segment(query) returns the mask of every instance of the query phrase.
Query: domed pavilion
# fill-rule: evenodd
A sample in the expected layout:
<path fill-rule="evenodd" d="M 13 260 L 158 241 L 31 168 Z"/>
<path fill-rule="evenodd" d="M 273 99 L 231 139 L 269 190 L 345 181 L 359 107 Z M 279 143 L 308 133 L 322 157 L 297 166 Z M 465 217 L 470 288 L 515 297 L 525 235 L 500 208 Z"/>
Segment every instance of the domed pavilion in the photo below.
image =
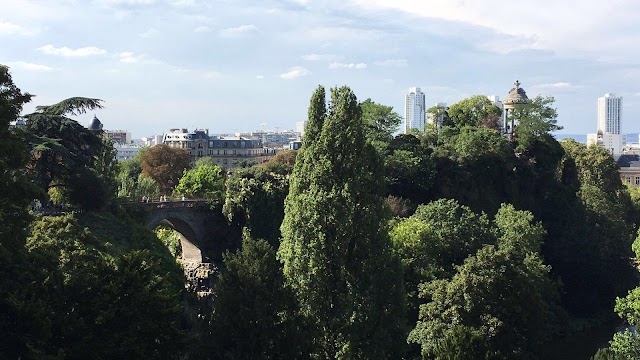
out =
<path fill-rule="evenodd" d="M 520 87 L 521 83 L 517 80 L 514 84 L 514 88 L 510 90 L 506 98 L 503 102 L 504 107 L 505 125 L 504 129 L 505 133 L 510 141 L 513 140 L 513 135 L 517 126 L 513 113 L 514 110 L 528 104 L 530 102 L 528 98 L 524 89 Z"/>

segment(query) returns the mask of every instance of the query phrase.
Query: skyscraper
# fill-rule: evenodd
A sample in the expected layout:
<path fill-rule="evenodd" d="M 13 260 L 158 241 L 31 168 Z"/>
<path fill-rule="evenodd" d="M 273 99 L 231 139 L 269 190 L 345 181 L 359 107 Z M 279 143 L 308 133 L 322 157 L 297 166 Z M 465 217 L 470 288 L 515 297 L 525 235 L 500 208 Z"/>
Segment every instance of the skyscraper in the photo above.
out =
<path fill-rule="evenodd" d="M 622 97 L 617 97 L 612 93 L 608 93 L 598 99 L 598 110 L 597 117 L 598 121 L 596 134 L 587 134 L 587 145 L 595 144 L 604 147 L 613 155 L 621 154 L 624 146 L 624 139 L 621 131 Z"/>
<path fill-rule="evenodd" d="M 423 132 L 425 123 L 425 94 L 421 92 L 420 88 L 412 87 L 407 94 L 405 100 L 405 133 L 408 133 L 410 129 L 417 129 Z"/>
<path fill-rule="evenodd" d="M 617 97 L 612 93 L 608 93 L 598 99 L 598 130 L 604 133 L 617 134 L 621 134 L 621 124 L 622 102 L 622 97 Z"/>

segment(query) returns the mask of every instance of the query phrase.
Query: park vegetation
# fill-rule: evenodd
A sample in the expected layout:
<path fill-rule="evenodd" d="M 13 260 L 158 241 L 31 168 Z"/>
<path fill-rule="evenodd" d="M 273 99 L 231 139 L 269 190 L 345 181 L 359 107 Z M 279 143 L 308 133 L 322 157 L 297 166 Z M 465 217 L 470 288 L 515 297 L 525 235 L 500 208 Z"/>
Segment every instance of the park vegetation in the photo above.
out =
<path fill-rule="evenodd" d="M 283 151 L 268 162 L 227 173 L 205 158 L 192 163 L 186 151 L 158 145 L 141 152 L 135 159 L 115 164 L 112 145 L 98 132 L 86 129 L 70 117 L 102 107 L 101 99 L 71 98 L 54 105 L 37 107 L 24 128 L 8 128 L 32 97 L 13 83 L 7 67 L 0 66 L 0 175 L 3 188 L 0 197 L 0 359 L 540 359 L 548 342 L 586 330 L 619 316 L 630 329 L 612 335 L 612 340 L 594 355 L 594 359 L 638 359 L 640 342 L 633 328 L 640 325 L 640 278 L 636 261 L 640 254 L 640 191 L 623 186 L 615 162 L 606 150 L 567 140 L 559 142 L 551 134 L 559 128 L 552 98 L 539 96 L 514 113 L 520 124 L 512 142 L 501 134 L 500 110 L 481 95 L 464 99 L 448 108 L 439 106 L 427 110 L 439 123 L 422 131 L 395 135 L 401 119 L 391 108 L 367 99 L 360 103 L 349 87 L 317 88 L 311 97 L 306 131 L 300 151 Z M 171 196 L 208 200 L 209 211 L 223 214 L 231 226 L 243 229 L 236 248 L 225 252 L 211 298 L 203 302 L 187 289 L 180 263 L 180 238 L 167 227 L 152 231 L 140 225 L 140 213 L 125 210 L 120 203 Z M 47 211 L 34 211 L 34 200 L 46 205 Z"/>

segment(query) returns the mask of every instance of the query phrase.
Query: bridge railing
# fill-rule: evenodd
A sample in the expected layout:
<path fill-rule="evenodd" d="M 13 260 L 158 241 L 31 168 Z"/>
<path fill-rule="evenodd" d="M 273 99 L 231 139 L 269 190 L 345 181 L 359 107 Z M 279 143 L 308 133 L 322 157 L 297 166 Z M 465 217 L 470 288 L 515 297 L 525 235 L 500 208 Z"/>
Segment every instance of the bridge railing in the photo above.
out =
<path fill-rule="evenodd" d="M 170 197 L 166 196 L 167 197 L 155 198 L 136 199 L 130 198 L 119 198 L 117 203 L 127 206 L 143 206 L 163 208 L 192 207 L 208 204 L 210 200 L 203 198 Z"/>

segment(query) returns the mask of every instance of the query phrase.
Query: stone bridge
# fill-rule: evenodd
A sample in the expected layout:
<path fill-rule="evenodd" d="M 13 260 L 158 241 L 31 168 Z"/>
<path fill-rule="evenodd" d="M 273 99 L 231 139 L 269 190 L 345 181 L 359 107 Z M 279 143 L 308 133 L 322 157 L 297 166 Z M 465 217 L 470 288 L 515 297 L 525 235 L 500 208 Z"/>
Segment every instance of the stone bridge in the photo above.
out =
<path fill-rule="evenodd" d="M 220 210 L 212 210 L 209 204 L 203 200 L 173 200 L 171 201 L 129 203 L 124 206 L 145 209 L 146 218 L 145 223 L 146 227 L 152 230 L 161 225 L 167 226 L 179 233 L 182 249 L 182 260 L 186 263 L 212 263 L 218 266 L 222 261 L 222 255 L 227 249 L 234 250 L 241 245 L 241 230 L 235 226 L 229 225 L 226 221 Z"/>

